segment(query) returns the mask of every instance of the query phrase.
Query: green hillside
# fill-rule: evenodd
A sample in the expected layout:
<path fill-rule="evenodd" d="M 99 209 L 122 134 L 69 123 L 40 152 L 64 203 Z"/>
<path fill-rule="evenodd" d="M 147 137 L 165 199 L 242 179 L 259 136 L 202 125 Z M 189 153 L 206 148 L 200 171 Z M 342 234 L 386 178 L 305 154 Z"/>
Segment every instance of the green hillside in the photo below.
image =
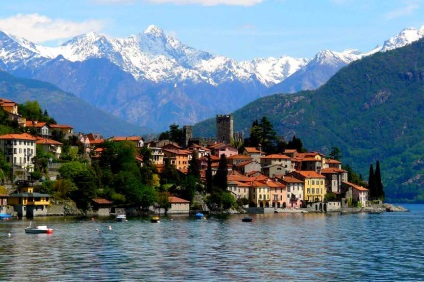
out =
<path fill-rule="evenodd" d="M 61 90 L 52 84 L 36 80 L 19 78 L 0 70 L 0 97 L 9 99 L 19 103 L 23 103 L 27 101 L 37 101 L 43 109 L 47 110 L 50 116 L 54 117 L 57 122 L 63 124 L 68 124 L 74 127 L 74 132 L 82 132 L 87 133 L 94 132 L 103 134 L 106 137 L 120 135 L 141 135 L 152 132 L 151 130 L 139 127 L 126 122 L 110 114 L 97 109 L 74 95 Z"/>
<path fill-rule="evenodd" d="M 383 53 L 379 53 L 355 62 L 342 69 L 318 90 L 301 92 L 289 95 L 279 94 L 263 98 L 253 102 L 234 113 L 234 131 L 247 131 L 254 120 L 266 115 L 273 124 L 278 134 L 290 139 L 295 135 L 301 138 L 306 148 L 327 153 L 332 146 L 340 147 L 343 154 L 343 162 L 350 165 L 367 179 L 370 164 L 380 159 L 387 199 L 392 201 L 411 200 L 424 202 L 424 41 L 421 40 L 406 47 Z M 194 134 L 200 136 L 215 135 L 213 120 L 209 120 L 194 126 Z"/>

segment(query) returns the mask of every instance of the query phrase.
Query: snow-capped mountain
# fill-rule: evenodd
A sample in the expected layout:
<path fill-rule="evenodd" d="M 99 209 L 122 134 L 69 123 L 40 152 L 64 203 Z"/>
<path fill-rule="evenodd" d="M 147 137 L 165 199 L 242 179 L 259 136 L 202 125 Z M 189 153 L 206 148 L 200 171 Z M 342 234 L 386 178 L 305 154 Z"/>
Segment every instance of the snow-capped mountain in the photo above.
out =
<path fill-rule="evenodd" d="M 0 68 L 15 75 L 42 80 L 55 84 L 64 90 L 73 93 L 94 105 L 134 123 L 144 125 L 148 124 L 163 131 L 170 123 L 191 124 L 219 113 L 231 112 L 265 94 L 280 92 L 291 92 L 319 87 L 341 68 L 351 62 L 380 51 L 385 51 L 404 46 L 424 36 L 424 27 L 417 29 L 405 29 L 396 36 L 388 40 L 380 47 L 365 53 L 352 49 L 341 52 L 326 50 L 320 52 L 313 58 L 295 58 L 284 56 L 277 58 L 258 58 L 251 61 L 238 62 L 230 58 L 216 55 L 189 47 L 173 37 L 165 34 L 161 29 L 155 26 L 149 26 L 144 32 L 125 38 L 117 38 L 95 33 L 89 33 L 78 36 L 57 47 L 44 47 L 7 33 L 0 30 Z"/>

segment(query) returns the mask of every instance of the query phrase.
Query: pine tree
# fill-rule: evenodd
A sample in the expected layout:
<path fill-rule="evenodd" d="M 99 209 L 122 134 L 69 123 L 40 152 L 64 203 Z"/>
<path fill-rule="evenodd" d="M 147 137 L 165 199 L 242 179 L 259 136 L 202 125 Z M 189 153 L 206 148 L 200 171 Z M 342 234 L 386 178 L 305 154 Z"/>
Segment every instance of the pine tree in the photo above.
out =
<path fill-rule="evenodd" d="M 380 165 L 379 161 L 377 159 L 376 165 L 375 176 L 374 174 L 376 189 L 376 197 L 382 200 L 384 200 L 385 195 L 383 186 L 381 178 Z"/>
<path fill-rule="evenodd" d="M 369 195 L 370 199 L 375 199 L 377 198 L 376 189 L 376 185 L 374 173 L 373 164 L 371 164 L 370 167 L 369 174 L 368 187 L 369 191 Z"/>

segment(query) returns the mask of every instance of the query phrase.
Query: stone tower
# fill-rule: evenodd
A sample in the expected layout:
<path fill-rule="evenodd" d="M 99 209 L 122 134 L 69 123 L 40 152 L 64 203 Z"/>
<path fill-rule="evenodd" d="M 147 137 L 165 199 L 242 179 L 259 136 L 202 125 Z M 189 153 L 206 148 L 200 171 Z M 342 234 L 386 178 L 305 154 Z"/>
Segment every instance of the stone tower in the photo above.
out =
<path fill-rule="evenodd" d="M 183 145 L 186 149 L 188 146 L 188 142 L 189 144 L 190 139 L 192 139 L 193 129 L 192 131 L 192 126 L 183 126 Z"/>
<path fill-rule="evenodd" d="M 231 115 L 218 115 L 216 116 L 217 136 L 217 141 L 225 143 L 230 144 L 231 141 L 233 137 L 233 116 Z"/>

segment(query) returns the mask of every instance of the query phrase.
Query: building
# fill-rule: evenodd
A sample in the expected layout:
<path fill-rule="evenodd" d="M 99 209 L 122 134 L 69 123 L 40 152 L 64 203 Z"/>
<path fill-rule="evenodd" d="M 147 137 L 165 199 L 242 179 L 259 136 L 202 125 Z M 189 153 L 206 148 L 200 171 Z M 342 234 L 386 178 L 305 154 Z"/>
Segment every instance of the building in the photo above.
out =
<path fill-rule="evenodd" d="M 12 168 L 15 175 L 21 176 L 20 179 L 29 180 L 29 173 L 34 171 L 34 157 L 36 157 L 36 138 L 32 135 L 25 133 L 20 134 L 6 134 L 0 136 L 0 149 L 4 152 L 5 160 L 12 164 Z"/>
<path fill-rule="evenodd" d="M 325 182 L 325 177 L 322 175 L 314 171 L 292 171 L 291 176 L 299 179 L 303 181 L 304 185 L 304 193 L 303 197 L 305 201 L 310 202 L 323 202 L 326 193 Z"/>
<path fill-rule="evenodd" d="M 265 183 L 269 186 L 270 196 L 271 206 L 274 208 L 286 208 L 287 204 L 287 196 L 286 185 L 280 182 L 271 180 L 269 180 Z"/>
<path fill-rule="evenodd" d="M 364 207 L 368 206 L 368 194 L 369 190 L 359 185 L 354 184 L 349 182 L 343 182 L 342 185 L 344 194 L 345 192 L 345 198 L 347 199 L 351 199 L 352 203 L 356 203 L 360 204 L 360 206 Z"/>
<path fill-rule="evenodd" d="M 286 185 L 287 197 L 287 207 L 294 208 L 298 208 L 302 207 L 304 190 L 304 183 L 302 180 L 289 176 L 281 176 L 283 177 L 278 176 L 279 181 Z"/>
<path fill-rule="evenodd" d="M 53 154 L 56 159 L 59 159 L 61 155 L 62 151 L 62 146 L 64 145 L 60 142 L 50 139 L 45 138 L 37 137 L 36 144 L 37 145 L 45 152 Z"/>
<path fill-rule="evenodd" d="M 176 169 L 184 171 L 188 169 L 191 153 L 190 151 L 179 149 L 163 149 L 164 159 L 169 159 L 170 163 L 176 167 Z"/>
<path fill-rule="evenodd" d="M 38 193 L 33 191 L 33 183 L 28 181 L 17 181 L 16 183 L 18 186 L 17 193 L 10 194 L 8 200 L 8 204 L 14 206 L 14 209 L 17 213 L 19 218 L 25 217 L 30 218 L 38 216 L 46 216 L 48 213 L 48 207 L 50 204 L 50 195 L 46 194 Z"/>
<path fill-rule="evenodd" d="M 185 200 L 174 196 L 170 196 L 172 197 L 169 197 L 170 207 L 167 212 L 170 214 L 189 214 L 190 210 L 190 201 Z"/>

